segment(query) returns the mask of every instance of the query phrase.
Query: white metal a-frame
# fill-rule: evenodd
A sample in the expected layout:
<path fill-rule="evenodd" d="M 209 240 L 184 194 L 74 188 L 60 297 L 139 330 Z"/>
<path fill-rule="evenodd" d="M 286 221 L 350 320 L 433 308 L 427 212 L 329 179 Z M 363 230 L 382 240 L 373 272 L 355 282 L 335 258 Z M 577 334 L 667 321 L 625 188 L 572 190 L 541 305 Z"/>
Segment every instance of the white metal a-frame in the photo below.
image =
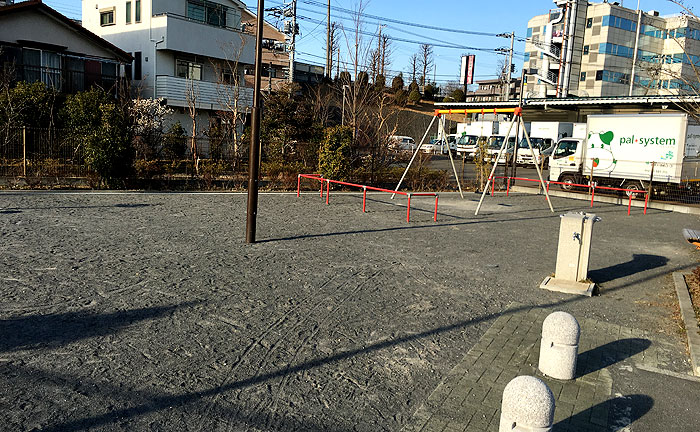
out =
<path fill-rule="evenodd" d="M 396 187 L 394 191 L 398 191 L 410 168 L 416 157 L 419 153 L 430 130 L 436 119 L 439 119 L 438 132 L 438 136 L 442 136 L 446 140 L 444 144 L 448 146 L 448 152 L 455 177 L 461 197 L 464 198 L 462 188 L 457 173 L 452 153 L 449 148 L 449 144 L 447 142 L 445 130 L 445 118 L 440 111 L 443 110 L 436 110 L 435 114 L 427 128 L 422 138 L 414 152 L 410 161 Z M 394 198 L 395 194 L 392 194 L 391 198 Z"/>
<path fill-rule="evenodd" d="M 492 169 L 476 210 L 474 215 L 478 215 L 485 196 L 493 179 L 498 163 L 507 145 L 509 136 L 512 129 L 517 121 L 521 126 L 529 148 L 533 155 L 535 154 L 522 117 L 522 107 L 517 108 L 467 109 L 436 109 L 435 114 L 424 134 L 410 161 L 394 191 L 398 191 L 412 164 L 419 152 L 430 130 L 436 119 L 440 118 L 439 130 L 443 132 L 441 136 L 445 136 L 445 119 L 444 114 L 479 114 L 492 113 L 496 114 L 503 113 L 512 113 L 513 117 Z M 539 165 L 535 164 L 541 185 L 545 192 L 547 201 L 552 212 L 554 211 Z M 448 148 L 449 153 L 454 175 L 462 198 L 464 197 L 452 155 Z M 518 145 L 516 136 L 516 146 Z M 392 199 L 394 198 L 395 194 L 393 194 Z"/>
<path fill-rule="evenodd" d="M 474 215 L 478 215 L 480 209 L 486 194 L 492 181 L 499 161 L 507 145 L 509 136 L 512 129 L 516 122 L 519 122 L 520 126 L 522 129 L 530 150 L 534 158 L 535 153 L 528 133 L 522 118 L 522 108 L 515 108 L 513 111 L 513 119 L 510 123 L 508 131 L 506 134 L 497 156 L 485 187 Z M 544 189 L 546 198 L 551 211 L 554 212 L 554 211 L 545 182 L 544 182 L 539 164 L 535 163 L 535 165 L 542 188 Z M 516 136 L 515 145 L 518 146 L 517 137 Z"/>

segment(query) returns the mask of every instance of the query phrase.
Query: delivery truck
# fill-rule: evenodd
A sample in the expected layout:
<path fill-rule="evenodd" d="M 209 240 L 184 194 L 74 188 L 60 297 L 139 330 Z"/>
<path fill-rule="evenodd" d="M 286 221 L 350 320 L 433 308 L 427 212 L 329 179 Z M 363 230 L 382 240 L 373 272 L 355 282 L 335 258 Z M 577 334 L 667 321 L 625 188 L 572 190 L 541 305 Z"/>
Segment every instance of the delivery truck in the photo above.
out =
<path fill-rule="evenodd" d="M 534 153 L 530 150 L 527 142 L 520 141 L 520 145 L 518 149 L 518 154 L 517 163 L 520 165 L 530 165 L 541 164 L 543 155 L 545 158 L 551 153 L 552 147 L 562 138 L 571 137 L 574 132 L 574 123 L 566 122 L 532 122 L 529 132 Z M 585 136 L 581 134 L 581 139 Z M 547 162 L 545 159 L 545 169 Z M 551 151 L 547 152 L 548 148 Z"/>
<path fill-rule="evenodd" d="M 563 190 L 573 189 L 575 184 L 588 184 L 591 177 L 595 184 L 634 190 L 648 190 L 651 181 L 655 190 L 662 193 L 672 187 L 687 186 L 695 183 L 686 181 L 698 178 L 700 165 L 698 150 L 700 146 L 700 126 L 689 125 L 688 114 L 669 114 L 589 115 L 586 124 L 586 134 L 584 138 L 564 138 L 559 141 L 549 160 L 549 180 L 563 183 Z"/>

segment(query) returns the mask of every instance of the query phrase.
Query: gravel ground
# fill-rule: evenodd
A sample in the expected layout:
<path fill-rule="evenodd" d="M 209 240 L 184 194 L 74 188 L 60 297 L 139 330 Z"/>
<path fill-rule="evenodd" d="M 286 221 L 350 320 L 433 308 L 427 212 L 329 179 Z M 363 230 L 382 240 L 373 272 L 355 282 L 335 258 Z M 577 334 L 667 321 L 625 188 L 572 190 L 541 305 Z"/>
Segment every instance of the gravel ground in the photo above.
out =
<path fill-rule="evenodd" d="M 696 268 L 699 254 L 682 242 L 681 228 L 698 226 L 697 217 L 652 210 L 645 217 L 636 209 L 630 218 L 623 207 L 601 204 L 594 209 L 604 220 L 595 226 L 590 277 L 602 285 L 599 298 L 575 297 L 539 290 L 538 284 L 554 270 L 560 213 L 570 210 L 587 210 L 585 202 L 554 198 L 555 214 L 550 213 L 542 196 L 487 197 L 481 216 L 473 216 L 478 197 L 470 192 L 463 201 L 456 194 L 441 195 L 439 222 L 433 223 L 430 198 L 413 198 L 412 223 L 405 223 L 405 198 L 390 201 L 386 195 L 368 195 L 368 214 L 361 213 L 361 195 L 334 193 L 327 208 L 316 195 L 261 194 L 257 245 L 244 244 L 245 194 L 82 194 L 1 192 L 0 196 L 0 387 L 0 429 L 23 430 L 352 431 L 398 430 L 509 303 L 556 305 L 579 316 L 588 316 L 632 327 L 657 330 L 678 347 L 677 356 L 668 361 L 670 370 L 689 370 L 683 342 L 666 304 L 672 301 L 671 271 Z"/>

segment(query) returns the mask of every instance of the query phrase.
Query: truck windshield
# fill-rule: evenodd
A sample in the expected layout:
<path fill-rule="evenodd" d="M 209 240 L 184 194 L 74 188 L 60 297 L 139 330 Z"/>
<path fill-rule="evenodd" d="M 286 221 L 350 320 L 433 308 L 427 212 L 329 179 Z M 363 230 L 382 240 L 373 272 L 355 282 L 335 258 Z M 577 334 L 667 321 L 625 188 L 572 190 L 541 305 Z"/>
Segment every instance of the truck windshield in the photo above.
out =
<path fill-rule="evenodd" d="M 558 145 L 554 153 L 554 159 L 559 158 L 566 157 L 572 155 L 576 152 L 578 141 L 570 141 L 561 141 Z"/>

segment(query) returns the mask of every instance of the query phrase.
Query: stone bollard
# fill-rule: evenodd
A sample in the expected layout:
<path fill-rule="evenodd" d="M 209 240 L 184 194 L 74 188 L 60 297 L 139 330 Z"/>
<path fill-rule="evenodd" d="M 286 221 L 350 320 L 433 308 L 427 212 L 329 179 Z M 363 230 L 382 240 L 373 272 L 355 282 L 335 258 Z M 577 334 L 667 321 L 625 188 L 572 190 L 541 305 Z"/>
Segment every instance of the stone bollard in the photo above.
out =
<path fill-rule="evenodd" d="M 554 312 L 543 321 L 542 332 L 541 345 L 538 369 L 545 375 L 556 379 L 565 380 L 571 380 L 575 378 L 577 355 L 580 332 L 580 327 L 577 321 L 571 314 L 564 312 Z"/>
<path fill-rule="evenodd" d="M 554 416 L 555 402 L 552 392 L 542 380 L 531 376 L 519 376 L 510 381 L 505 388 L 503 393 L 499 432 L 546 432 L 551 431 Z"/>

